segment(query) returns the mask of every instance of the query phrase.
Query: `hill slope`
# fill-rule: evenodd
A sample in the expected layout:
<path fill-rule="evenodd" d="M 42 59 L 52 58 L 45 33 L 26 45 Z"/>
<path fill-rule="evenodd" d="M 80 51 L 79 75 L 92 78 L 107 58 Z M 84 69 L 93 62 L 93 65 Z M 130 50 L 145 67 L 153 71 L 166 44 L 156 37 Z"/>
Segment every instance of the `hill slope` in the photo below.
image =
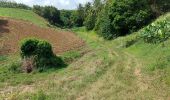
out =
<path fill-rule="evenodd" d="M 3 17 L 8 17 L 12 18 L 19 19 L 31 22 L 37 25 L 44 27 L 46 27 L 48 23 L 47 21 L 36 14 L 30 10 L 19 9 L 15 8 L 0 8 L 0 16 Z"/>
<path fill-rule="evenodd" d="M 3 77 L 0 77 L 0 98 L 4 99 L 7 98 L 12 99 L 23 100 L 27 99 L 32 100 L 40 98 L 45 98 L 49 100 L 129 100 L 137 100 L 135 99 L 144 100 L 168 100 L 170 97 L 170 72 L 169 64 L 170 48 L 170 39 L 166 40 L 164 48 L 161 44 L 149 44 L 145 43 L 140 39 L 136 41 L 130 45 L 126 46 L 128 41 L 134 40 L 139 33 L 140 35 L 140 31 L 131 35 L 123 37 L 110 41 L 103 40 L 102 38 L 97 36 L 95 32 L 87 32 L 83 29 L 78 28 L 73 30 L 87 43 L 87 46 L 83 48 L 83 56 L 73 62 L 65 68 L 57 70 L 50 70 L 46 72 L 38 73 L 27 74 L 21 73 L 13 73 L 8 71 L 13 62 L 17 62 L 20 60 L 19 57 L 13 56 L 5 57 L 7 56 L 1 57 L 0 61 L 3 61 L 0 68 L 0 75 Z M 162 20 L 166 17 L 170 20 L 170 14 L 159 18 L 158 20 Z"/>
<path fill-rule="evenodd" d="M 71 32 L 58 31 L 54 29 L 50 28 L 44 28 L 38 27 L 38 26 L 31 23 L 19 20 L 16 20 L 8 18 L 4 18 L 0 17 L 0 32 L 1 38 L 0 36 L 1 41 L 0 50 L 0 55 L 5 55 L 10 53 L 16 53 L 20 51 L 20 45 L 19 45 L 21 40 L 25 38 L 32 37 L 38 38 L 49 41 L 52 44 L 54 52 L 57 53 L 59 53 L 77 48 L 83 45 L 85 43 Z"/>

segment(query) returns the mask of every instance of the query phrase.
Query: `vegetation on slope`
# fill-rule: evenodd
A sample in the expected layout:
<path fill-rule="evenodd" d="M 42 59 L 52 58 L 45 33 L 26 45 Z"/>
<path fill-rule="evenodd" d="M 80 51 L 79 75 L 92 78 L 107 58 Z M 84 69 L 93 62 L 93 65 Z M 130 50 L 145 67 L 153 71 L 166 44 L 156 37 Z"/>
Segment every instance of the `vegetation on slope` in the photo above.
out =
<path fill-rule="evenodd" d="M 1 0 L 0 3 L 0 7 L 5 8 L 17 8 L 30 10 L 32 8 L 24 4 L 20 3 L 13 2 L 6 0 Z"/>
<path fill-rule="evenodd" d="M 0 72 L 3 77 L 0 77 L 0 84 L 3 95 L 0 98 L 4 98 L 25 99 L 36 99 L 41 97 L 50 100 L 61 99 L 59 100 L 74 99 L 82 99 L 89 100 L 104 99 L 111 100 L 116 99 L 120 100 L 125 99 L 151 99 L 155 100 L 160 99 L 164 100 L 169 98 L 170 96 L 169 88 L 170 84 L 169 72 L 170 68 L 169 69 L 170 40 L 168 39 L 165 43 L 164 47 L 162 47 L 162 44 L 152 44 L 146 43 L 141 39 L 137 38 L 140 34 L 141 31 L 124 37 L 120 37 L 114 40 L 110 41 L 103 40 L 102 38 L 97 36 L 95 32 L 92 31 L 88 32 L 83 28 L 76 28 L 72 30 L 74 31 L 82 38 L 86 41 L 87 45 L 83 50 L 76 52 L 85 52 L 83 56 L 73 62 L 66 68 L 58 70 L 49 70 L 45 72 L 39 73 L 33 73 L 29 74 L 17 73 L 8 72 L 8 68 L 10 68 L 13 61 L 17 59 L 19 60 L 16 56 L 4 57 L 2 59 L 3 63 Z M 164 17 L 160 17 L 160 21 L 166 17 L 169 19 L 169 13 Z M 13 91 L 9 95 L 8 91 Z M 134 40 L 134 42 L 128 42 Z M 14 59 L 11 57 L 16 57 Z M 131 43 L 128 45 L 126 44 Z"/>
<path fill-rule="evenodd" d="M 29 10 L 20 9 L 14 8 L 0 8 L 0 16 L 4 17 L 8 17 L 12 18 L 19 19 L 32 22 L 33 23 L 40 26 L 45 27 L 47 26 L 48 22 L 46 21 L 42 18 L 35 14 L 33 11 Z"/>

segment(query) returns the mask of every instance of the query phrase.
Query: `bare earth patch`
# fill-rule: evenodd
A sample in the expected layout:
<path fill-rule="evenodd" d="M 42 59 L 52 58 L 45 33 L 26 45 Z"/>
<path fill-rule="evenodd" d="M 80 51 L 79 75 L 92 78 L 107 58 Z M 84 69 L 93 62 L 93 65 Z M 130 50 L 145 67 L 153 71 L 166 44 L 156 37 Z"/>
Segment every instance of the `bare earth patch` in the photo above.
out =
<path fill-rule="evenodd" d="M 52 44 L 54 52 L 57 53 L 61 53 L 69 50 L 76 49 L 84 45 L 84 41 L 75 35 L 74 33 L 70 32 L 66 32 L 57 30 L 50 28 L 42 28 L 35 25 L 31 23 L 19 20 L 17 20 L 6 18 L 0 17 L 0 54 L 4 54 L 13 53 L 19 52 L 19 45 L 21 40 L 25 38 L 32 37 L 39 38 L 45 40 L 46 40 Z"/>

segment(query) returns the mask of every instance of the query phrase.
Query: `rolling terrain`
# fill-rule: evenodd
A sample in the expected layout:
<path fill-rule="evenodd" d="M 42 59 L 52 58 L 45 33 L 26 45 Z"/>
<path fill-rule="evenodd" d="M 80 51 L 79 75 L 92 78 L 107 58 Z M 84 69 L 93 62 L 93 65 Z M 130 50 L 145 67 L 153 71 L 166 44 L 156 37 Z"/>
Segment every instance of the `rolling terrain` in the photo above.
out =
<path fill-rule="evenodd" d="M 38 26 L 31 23 L 22 21 L 20 20 L 16 20 L 8 18 L 4 18 L 2 17 L 0 18 L 1 26 L 0 25 L 1 34 L 0 32 L 1 38 L 1 46 L 2 50 L 0 50 L 0 54 L 14 53 L 19 52 L 20 46 L 20 41 L 25 38 L 31 37 L 38 38 L 49 41 L 53 46 L 53 49 L 55 53 L 61 53 L 65 51 L 72 50 L 76 48 L 80 47 L 84 45 L 84 42 L 73 34 L 74 33 L 68 32 L 66 32 L 48 28 L 42 28 Z"/>
<path fill-rule="evenodd" d="M 77 35 L 75 35 L 71 32 L 66 32 L 61 30 L 57 30 L 44 28 L 39 27 L 31 23 L 19 20 L 16 20 L 9 18 L 0 17 L 0 19 L 5 22 L 0 25 L 1 29 L 1 43 L 8 45 L 3 47 L 10 47 L 10 55 L 6 55 L 6 49 L 2 49 L 3 54 L 5 54 L 0 56 L 0 99 L 15 100 L 36 100 L 40 97 L 44 98 L 48 100 L 169 100 L 170 96 L 170 72 L 169 64 L 170 48 L 170 39 L 166 40 L 163 47 L 161 43 L 159 44 L 152 44 L 144 43 L 140 38 L 133 43 L 127 46 L 127 41 L 135 40 L 140 33 L 142 29 L 130 35 L 118 38 L 114 40 L 107 41 L 98 36 L 94 31 L 87 31 L 83 28 L 75 28 L 71 30 Z M 15 64 L 21 60 L 17 52 L 19 47 L 18 42 L 23 38 L 33 36 L 40 38 L 48 40 L 53 46 L 56 53 L 62 48 L 61 52 L 69 50 L 71 46 L 79 47 L 83 45 L 85 40 L 86 45 L 79 50 L 71 48 L 74 52 L 82 54 L 71 61 L 66 68 L 58 69 L 59 70 L 52 69 L 45 72 L 39 73 L 33 73 L 29 74 L 21 73 L 13 73 L 8 71 L 8 69 L 11 65 Z M 170 19 L 170 14 L 160 17 L 157 21 L 163 21 L 166 17 L 168 22 Z M 66 54 L 64 53 L 60 55 L 63 56 Z M 78 43 L 79 45 L 75 44 Z"/>
<path fill-rule="evenodd" d="M 15 19 L 18 19 L 30 22 L 42 27 L 47 27 L 49 23 L 44 19 L 39 16 L 30 10 L 19 9 L 15 8 L 0 8 L 0 16 L 3 17 L 7 17 Z"/>

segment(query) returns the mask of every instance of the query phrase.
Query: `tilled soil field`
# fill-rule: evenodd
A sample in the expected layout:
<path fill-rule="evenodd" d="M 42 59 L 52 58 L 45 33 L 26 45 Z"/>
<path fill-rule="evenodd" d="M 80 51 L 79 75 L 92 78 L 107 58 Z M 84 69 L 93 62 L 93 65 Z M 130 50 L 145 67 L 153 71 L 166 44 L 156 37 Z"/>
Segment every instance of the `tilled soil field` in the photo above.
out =
<path fill-rule="evenodd" d="M 15 20 L 13 19 L 0 17 L 0 55 L 5 54 L 14 53 L 19 52 L 20 48 L 20 41 L 25 38 L 32 37 L 33 37 L 45 40 L 52 44 L 53 48 L 53 50 L 56 54 L 71 50 L 76 49 L 84 45 L 84 41 L 82 40 L 73 33 L 72 32 L 68 32 L 57 30 L 50 28 L 42 28 L 35 25 L 29 22 L 24 21 L 20 20 Z"/>

